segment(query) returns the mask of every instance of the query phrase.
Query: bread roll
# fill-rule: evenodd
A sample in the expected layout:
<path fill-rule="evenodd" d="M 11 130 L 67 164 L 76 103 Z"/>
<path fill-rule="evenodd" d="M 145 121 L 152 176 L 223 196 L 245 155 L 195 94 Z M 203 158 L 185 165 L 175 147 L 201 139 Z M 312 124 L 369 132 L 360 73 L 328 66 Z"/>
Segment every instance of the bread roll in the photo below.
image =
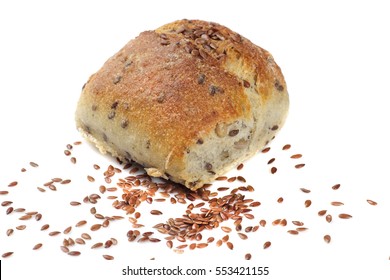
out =
<path fill-rule="evenodd" d="M 219 24 L 197 20 L 180 20 L 165 25 L 153 31 L 145 31 L 129 42 L 105 63 L 99 71 L 91 76 L 83 88 L 76 111 L 76 125 L 82 135 L 96 145 L 102 153 L 109 153 L 123 160 L 133 160 L 145 167 L 150 176 L 161 177 L 183 184 L 193 191 L 212 181 L 256 153 L 272 140 L 284 123 L 288 111 L 289 101 L 285 81 L 280 69 L 269 52 L 255 45 L 247 39 Z"/>

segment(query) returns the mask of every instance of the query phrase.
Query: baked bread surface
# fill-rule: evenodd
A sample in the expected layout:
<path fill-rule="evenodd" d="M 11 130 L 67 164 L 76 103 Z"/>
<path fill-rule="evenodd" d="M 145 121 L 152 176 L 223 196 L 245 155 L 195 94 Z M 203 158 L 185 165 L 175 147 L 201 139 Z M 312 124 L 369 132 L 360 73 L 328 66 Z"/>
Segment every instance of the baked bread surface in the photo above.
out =
<path fill-rule="evenodd" d="M 197 20 L 179 20 L 161 27 L 153 31 L 145 31 L 128 43 L 105 63 L 99 71 L 91 76 L 83 88 L 76 110 L 76 124 L 82 135 L 95 144 L 103 154 L 107 152 L 121 159 L 133 160 L 143 165 L 151 176 L 167 178 L 184 185 L 194 190 L 212 181 L 257 152 L 273 139 L 284 123 L 287 114 L 289 102 L 286 85 L 280 69 L 269 52 L 253 44 L 247 39 L 219 24 Z"/>

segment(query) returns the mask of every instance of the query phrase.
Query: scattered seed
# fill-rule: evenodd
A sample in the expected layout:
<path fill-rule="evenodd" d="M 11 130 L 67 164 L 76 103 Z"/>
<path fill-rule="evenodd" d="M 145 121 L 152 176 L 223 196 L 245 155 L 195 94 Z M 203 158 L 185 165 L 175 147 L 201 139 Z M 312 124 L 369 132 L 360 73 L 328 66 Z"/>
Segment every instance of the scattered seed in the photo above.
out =
<path fill-rule="evenodd" d="M 29 164 L 31 164 L 29 165 L 35 168 L 39 166 L 38 164 L 34 162 L 30 162 Z"/>
<path fill-rule="evenodd" d="M 70 204 L 72 206 L 76 206 L 81 205 L 81 203 L 76 201 L 71 201 Z"/>
<path fill-rule="evenodd" d="M 77 163 L 77 159 L 75 157 L 71 157 L 71 160 L 70 158 L 71 163 L 76 164 Z"/>
<path fill-rule="evenodd" d="M 152 210 L 149 212 L 153 215 L 162 215 L 163 213 L 161 211 L 157 210 Z"/>
<path fill-rule="evenodd" d="M 294 159 L 298 159 L 302 157 L 302 154 L 295 154 L 290 157 L 290 158 Z"/>
<path fill-rule="evenodd" d="M 273 163 L 275 160 L 275 158 L 271 158 L 267 163 L 268 165 Z"/>
<path fill-rule="evenodd" d="M 282 150 L 287 150 L 291 148 L 291 145 L 289 144 L 287 144 L 283 146 Z"/>
<path fill-rule="evenodd" d="M 208 245 L 208 243 L 199 243 L 195 246 L 199 249 L 206 248 Z"/>
<path fill-rule="evenodd" d="M 6 258 L 12 255 L 14 252 L 7 252 L 3 254 L 2 253 L 2 258 Z"/>
<path fill-rule="evenodd" d="M 245 178 L 241 176 L 237 176 L 237 180 L 241 182 L 246 183 L 246 179 Z"/>
<path fill-rule="evenodd" d="M 91 226 L 90 230 L 92 231 L 96 231 L 100 229 L 102 225 L 100 224 L 95 224 Z"/>
<path fill-rule="evenodd" d="M 295 168 L 298 169 L 302 168 L 306 165 L 302 163 L 300 164 L 295 165 Z"/>
<path fill-rule="evenodd" d="M 17 228 L 15 229 L 20 230 L 24 230 L 26 227 L 26 225 L 20 225 L 15 227 Z"/>
<path fill-rule="evenodd" d="M 319 216 L 324 216 L 326 214 L 327 210 L 320 210 L 318 213 Z"/>
<path fill-rule="evenodd" d="M 12 207 L 8 207 L 6 211 L 7 216 L 8 215 L 14 211 L 14 208 Z"/>
<path fill-rule="evenodd" d="M 9 229 L 6 231 L 6 235 L 9 236 L 13 234 L 14 230 L 13 229 Z"/>
<path fill-rule="evenodd" d="M 232 244 L 229 240 L 226 244 L 229 249 L 232 250 L 233 250 L 234 247 L 233 242 Z"/>
<path fill-rule="evenodd" d="M 211 243 L 215 240 L 214 237 L 210 237 L 207 239 L 207 243 Z"/>
<path fill-rule="evenodd" d="M 262 204 L 258 201 L 257 201 L 250 203 L 249 206 L 252 207 L 257 207 L 261 205 Z"/>
<path fill-rule="evenodd" d="M 97 242 L 99 243 L 95 243 L 95 244 L 91 246 L 91 249 L 94 249 L 99 248 L 103 246 L 103 243 L 101 242 Z"/>
<path fill-rule="evenodd" d="M 277 200 L 278 203 L 282 203 L 284 201 L 283 197 L 279 197 Z"/>
<path fill-rule="evenodd" d="M 40 243 L 36 244 L 33 248 L 33 250 L 37 250 L 41 248 L 43 245 L 42 243 Z"/>
<path fill-rule="evenodd" d="M 0 191 L 0 195 L 5 195 L 9 193 L 8 191 Z"/>
<path fill-rule="evenodd" d="M 311 206 L 312 203 L 311 200 L 306 200 L 305 202 L 305 206 L 306 208 Z"/>
<path fill-rule="evenodd" d="M 338 218 L 345 219 L 349 219 L 353 217 L 349 214 L 342 213 L 338 215 L 340 217 Z"/>
<path fill-rule="evenodd" d="M 112 260 L 115 258 L 113 256 L 109 255 L 103 255 L 103 258 L 107 260 Z"/>
<path fill-rule="evenodd" d="M 53 231 L 49 233 L 49 236 L 56 236 L 60 234 L 62 232 L 57 231 Z"/>
<path fill-rule="evenodd" d="M 337 184 L 333 186 L 332 187 L 333 190 L 338 190 L 339 189 L 341 185 L 339 184 Z"/>
<path fill-rule="evenodd" d="M 1 203 L 1 207 L 2 205 L 3 207 L 11 205 L 13 202 L 11 201 L 4 201 Z"/>
<path fill-rule="evenodd" d="M 41 231 L 47 230 L 49 228 L 49 224 L 46 224 L 41 227 Z"/>
<path fill-rule="evenodd" d="M 72 228 L 71 226 L 67 227 L 63 232 L 65 234 L 69 234 L 71 232 Z"/>
<path fill-rule="evenodd" d="M 226 226 L 223 226 L 221 227 L 222 231 L 223 231 L 227 233 L 231 232 L 232 229 L 231 228 Z"/>
<path fill-rule="evenodd" d="M 95 181 L 94 177 L 93 177 L 89 175 L 88 174 L 87 178 L 89 182 L 94 182 Z"/>
<path fill-rule="evenodd" d="M 265 227 L 266 223 L 266 221 L 264 220 L 260 220 L 259 224 L 261 225 L 259 226 Z"/>
<path fill-rule="evenodd" d="M 68 150 L 64 150 L 64 154 L 67 156 L 70 156 L 71 154 L 72 153 Z"/>
<path fill-rule="evenodd" d="M 87 233 L 83 233 L 82 232 L 81 237 L 86 240 L 91 240 L 91 236 Z"/>
<path fill-rule="evenodd" d="M 14 181 L 10 183 L 9 182 L 8 187 L 13 187 L 17 185 L 19 183 L 16 181 Z"/>
<path fill-rule="evenodd" d="M 335 201 L 331 202 L 331 205 L 336 206 L 341 206 L 345 204 L 343 203 L 338 201 Z"/>
<path fill-rule="evenodd" d="M 297 226 L 302 226 L 305 224 L 303 222 L 299 221 L 292 221 L 293 224 Z"/>
<path fill-rule="evenodd" d="M 238 234 L 241 239 L 244 240 L 248 239 L 248 236 L 246 234 L 242 233 L 239 232 Z"/>
<path fill-rule="evenodd" d="M 70 251 L 69 250 L 68 255 L 73 256 L 79 256 L 81 253 L 78 251 Z"/>
<path fill-rule="evenodd" d="M 252 254 L 248 253 L 246 254 L 245 255 L 245 260 L 250 260 L 252 256 L 250 255 Z"/>
<path fill-rule="evenodd" d="M 41 192 L 45 192 L 46 190 L 40 187 L 37 187 L 37 189 Z"/>
<path fill-rule="evenodd" d="M 79 221 L 75 226 L 78 227 L 85 225 L 87 222 L 88 221 L 83 220 Z"/>
<path fill-rule="evenodd" d="M 331 241 L 331 236 L 329 235 L 324 235 L 324 237 L 323 237 L 325 242 L 328 243 L 332 242 Z"/>
<path fill-rule="evenodd" d="M 81 245 L 85 245 L 85 243 L 84 239 L 80 238 L 76 238 L 75 241 L 77 244 Z"/>
<path fill-rule="evenodd" d="M 269 241 L 265 242 L 263 245 L 263 249 L 266 249 L 270 247 L 271 246 L 271 242 Z"/>
<path fill-rule="evenodd" d="M 301 191 L 305 193 L 309 193 L 312 192 L 308 189 L 304 188 L 300 188 Z"/>
<path fill-rule="evenodd" d="M 94 164 L 93 167 L 95 170 L 99 170 L 100 168 L 100 166 L 96 164 Z"/>
<path fill-rule="evenodd" d="M 287 232 L 293 235 L 297 235 L 300 233 L 296 230 L 288 230 Z"/>
<path fill-rule="evenodd" d="M 329 224 L 332 220 L 332 215 L 328 214 L 326 217 L 326 220 Z"/>
<path fill-rule="evenodd" d="M 275 167 L 273 167 L 270 169 L 271 173 L 271 174 L 275 174 L 277 172 L 277 168 Z"/>
<path fill-rule="evenodd" d="M 70 250 L 69 249 L 67 246 L 60 246 L 60 249 L 65 253 L 69 253 Z"/>
<path fill-rule="evenodd" d="M 241 162 L 237 167 L 236 169 L 239 170 L 241 170 L 244 166 L 243 162 L 242 164 Z"/>
<path fill-rule="evenodd" d="M 377 205 L 377 202 L 373 201 L 374 200 L 367 199 L 367 201 L 369 204 L 374 206 Z"/>
<path fill-rule="evenodd" d="M 60 183 L 63 184 L 68 184 L 72 181 L 69 179 L 65 179 L 67 180 L 64 180 Z"/>

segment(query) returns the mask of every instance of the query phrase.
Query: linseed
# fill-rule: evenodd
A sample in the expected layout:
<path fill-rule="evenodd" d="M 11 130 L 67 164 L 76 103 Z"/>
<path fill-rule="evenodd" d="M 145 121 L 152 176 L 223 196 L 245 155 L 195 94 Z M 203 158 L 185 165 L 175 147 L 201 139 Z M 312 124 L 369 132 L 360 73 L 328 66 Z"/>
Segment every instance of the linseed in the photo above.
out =
<path fill-rule="evenodd" d="M 327 212 L 327 210 L 320 210 L 318 213 L 319 216 L 324 216 Z"/>
<path fill-rule="evenodd" d="M 252 256 L 250 255 L 252 254 L 248 253 L 246 254 L 245 255 L 245 260 L 250 260 Z"/>
<path fill-rule="evenodd" d="M 0 191 L 0 195 L 5 195 L 9 193 L 8 191 Z"/>
<path fill-rule="evenodd" d="M 77 222 L 75 226 L 78 227 L 85 225 L 87 222 L 88 221 L 82 220 L 78 222 L 78 224 Z"/>
<path fill-rule="evenodd" d="M 349 219 L 353 217 L 349 214 L 343 213 L 342 213 L 338 215 L 340 217 L 338 218 L 345 219 Z"/>
<path fill-rule="evenodd" d="M 40 166 L 38 164 L 34 162 L 30 162 L 30 164 L 29 162 L 30 166 L 34 167 L 35 168 Z"/>
<path fill-rule="evenodd" d="M 324 235 L 324 237 L 323 238 L 326 243 L 330 243 L 331 241 L 331 236 L 329 235 Z"/>
<path fill-rule="evenodd" d="M 37 250 L 41 248 L 43 245 L 42 243 L 40 243 L 36 244 L 33 248 L 33 250 Z"/>
<path fill-rule="evenodd" d="M 312 203 L 311 200 L 306 200 L 305 202 L 305 206 L 306 208 L 310 207 Z"/>
<path fill-rule="evenodd" d="M 9 229 L 6 231 L 6 235 L 9 236 L 13 234 L 14 230 L 13 229 Z"/>
<path fill-rule="evenodd" d="M 241 170 L 244 166 L 243 162 L 242 164 L 241 162 L 237 167 L 236 169 L 239 170 Z"/>
<path fill-rule="evenodd" d="M 338 190 L 339 189 L 341 185 L 339 184 L 337 184 L 333 186 L 332 187 L 333 190 Z"/>
<path fill-rule="evenodd" d="M 341 206 L 345 204 L 343 203 L 338 201 L 335 201 L 331 202 L 331 205 L 336 206 Z"/>
<path fill-rule="evenodd" d="M 49 224 L 46 224 L 41 227 L 41 231 L 47 230 L 49 228 Z"/>
<path fill-rule="evenodd" d="M 233 242 L 232 244 L 229 240 L 226 244 L 229 249 L 231 250 L 235 249 L 234 248 Z"/>
<path fill-rule="evenodd" d="M 81 253 L 78 251 L 69 251 L 67 254 L 71 256 L 79 256 Z"/>
<path fill-rule="evenodd" d="M 14 252 L 7 252 L 2 254 L 2 258 L 6 258 L 11 256 Z"/>
<path fill-rule="evenodd" d="M 374 201 L 370 199 L 367 199 L 367 201 L 369 204 L 374 206 L 377 205 L 377 202 Z"/>
<path fill-rule="evenodd" d="M 110 255 L 103 255 L 103 258 L 107 260 L 114 260 L 114 257 Z"/>
<path fill-rule="evenodd" d="M 302 168 L 306 165 L 303 163 L 295 165 L 295 168 L 298 169 Z"/>
<path fill-rule="evenodd" d="M 332 220 L 332 215 L 328 214 L 327 216 L 326 214 L 326 220 L 329 224 Z"/>
<path fill-rule="evenodd" d="M 24 230 L 26 227 L 26 225 L 20 225 L 15 227 L 17 228 L 15 229 L 20 230 Z"/>
<path fill-rule="evenodd" d="M 49 233 L 49 236 L 56 236 L 60 234 L 62 232 L 57 231 L 53 231 Z"/>
<path fill-rule="evenodd" d="M 275 174 L 277 172 L 277 168 L 275 167 L 273 167 L 270 169 L 271 173 L 271 174 Z"/>
<path fill-rule="evenodd" d="M 266 249 L 270 247 L 271 246 L 271 242 L 269 241 L 265 242 L 263 245 L 263 249 Z"/>
<path fill-rule="evenodd" d="M 14 181 L 10 183 L 9 182 L 8 187 L 13 187 L 19 184 L 18 183 L 17 181 Z"/>

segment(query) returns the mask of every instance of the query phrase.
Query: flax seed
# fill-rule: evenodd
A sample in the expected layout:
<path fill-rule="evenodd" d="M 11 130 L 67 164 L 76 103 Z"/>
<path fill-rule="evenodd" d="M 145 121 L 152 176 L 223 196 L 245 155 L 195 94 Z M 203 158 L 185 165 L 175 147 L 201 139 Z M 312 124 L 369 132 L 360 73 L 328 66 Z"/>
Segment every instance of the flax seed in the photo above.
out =
<path fill-rule="evenodd" d="M 100 224 L 95 224 L 91 226 L 90 230 L 92 231 L 96 231 L 100 229 L 102 225 Z"/>
<path fill-rule="evenodd" d="M 38 164 L 34 162 L 30 162 L 30 164 L 29 162 L 30 166 L 34 167 L 35 168 L 40 166 Z"/>
<path fill-rule="evenodd" d="M 81 205 L 81 203 L 76 201 L 71 201 L 70 204 L 72 206 L 76 206 Z"/>
<path fill-rule="evenodd" d="M 114 260 L 114 257 L 110 255 L 103 255 L 103 258 L 107 260 Z"/>
<path fill-rule="evenodd" d="M 87 222 L 88 221 L 82 220 L 78 222 L 78 224 L 77 222 L 75 226 L 78 227 L 85 225 Z"/>
<path fill-rule="evenodd" d="M 296 170 L 297 169 L 300 169 L 304 167 L 306 165 L 302 163 L 300 164 L 295 165 Z"/>
<path fill-rule="evenodd" d="M 0 191 L 0 195 L 5 195 L 9 193 L 8 191 Z"/>
<path fill-rule="evenodd" d="M 10 183 L 9 182 L 8 187 L 13 187 L 17 185 L 19 183 L 16 181 L 14 181 Z"/>
<path fill-rule="evenodd" d="M 229 249 L 231 250 L 235 249 L 234 248 L 233 242 L 232 244 L 229 240 L 226 244 Z"/>
<path fill-rule="evenodd" d="M 26 225 L 20 225 L 15 227 L 17 228 L 15 229 L 20 230 L 24 230 L 26 227 Z"/>
<path fill-rule="evenodd" d="M 260 220 L 259 224 L 261 225 L 259 226 L 265 227 L 266 223 L 266 222 L 263 218 L 262 220 Z"/>
<path fill-rule="evenodd" d="M 298 159 L 302 157 L 302 154 L 295 154 L 290 157 L 290 158 L 294 159 Z"/>
<path fill-rule="evenodd" d="M 263 245 L 263 249 L 266 249 L 270 247 L 271 246 L 271 242 L 269 241 L 265 242 Z"/>
<path fill-rule="evenodd" d="M 333 190 L 338 190 L 339 189 L 341 185 L 339 184 L 337 184 L 333 186 L 332 187 Z"/>
<path fill-rule="evenodd" d="M 69 234 L 71 232 L 72 228 L 71 226 L 67 227 L 63 232 L 65 234 Z"/>
<path fill-rule="evenodd" d="M 245 260 L 250 260 L 252 256 L 250 255 L 252 254 L 248 253 L 246 254 L 245 255 Z"/>
<path fill-rule="evenodd" d="M 289 144 L 287 144 L 283 146 L 282 149 L 283 150 L 287 150 L 291 148 L 291 145 Z"/>
<path fill-rule="evenodd" d="M 242 240 L 244 240 L 248 239 L 248 236 L 246 234 L 242 233 L 239 232 L 238 235 Z"/>
<path fill-rule="evenodd" d="M 275 174 L 277 172 L 277 168 L 276 167 L 272 167 L 270 170 L 271 174 Z"/>
<path fill-rule="evenodd" d="M 370 199 L 367 199 L 367 201 L 369 204 L 374 206 L 377 205 L 377 202 L 374 201 Z"/>
<path fill-rule="evenodd" d="M 324 216 L 326 214 L 327 210 L 320 210 L 318 213 L 319 216 Z"/>
<path fill-rule="evenodd" d="M 36 244 L 33 248 L 33 250 L 37 250 L 41 248 L 43 245 L 42 243 L 40 243 Z"/>
<path fill-rule="evenodd" d="M 301 191 L 305 193 L 309 193 L 312 192 L 308 189 L 304 188 L 300 188 Z"/>
<path fill-rule="evenodd" d="M 56 236 L 60 234 L 62 232 L 57 231 L 53 231 L 49 233 L 49 236 Z"/>
<path fill-rule="evenodd" d="M 49 224 L 46 224 L 41 227 L 41 231 L 47 230 L 49 228 Z"/>
<path fill-rule="evenodd" d="M 7 252 L 2 254 L 2 258 L 6 258 L 11 256 L 14 252 Z"/>
<path fill-rule="evenodd" d="M 310 207 L 312 203 L 311 200 L 306 200 L 305 202 L 305 206 L 306 208 Z"/>
<path fill-rule="evenodd" d="M 327 216 L 326 214 L 326 220 L 329 224 L 332 220 L 332 215 L 328 214 Z"/>
<path fill-rule="evenodd" d="M 331 236 L 329 235 L 324 235 L 324 237 L 323 238 L 326 243 L 330 243 L 331 241 Z"/>
<path fill-rule="evenodd" d="M 91 236 L 87 233 L 83 233 L 82 232 L 81 237 L 86 240 L 91 240 Z"/>
<path fill-rule="evenodd" d="M 282 203 L 284 201 L 283 197 L 279 197 L 277 200 L 278 203 Z"/>
<path fill-rule="evenodd" d="M 95 244 L 91 246 L 91 249 L 95 249 L 98 248 L 103 247 L 103 243 L 101 242 L 97 242 L 99 243 L 95 243 Z"/>
<path fill-rule="evenodd" d="M 9 236 L 13 234 L 14 230 L 13 229 L 9 229 L 6 231 L 6 235 Z"/>
<path fill-rule="evenodd" d="M 67 254 L 71 256 L 79 256 L 81 253 L 78 251 L 69 251 Z"/>
<path fill-rule="evenodd" d="M 88 174 L 87 178 L 89 182 L 94 182 L 95 181 L 94 177 L 93 177 L 89 175 Z"/>
<path fill-rule="evenodd" d="M 221 227 L 222 231 L 223 231 L 227 233 L 231 232 L 232 229 L 231 228 L 226 226 L 223 226 Z"/>
<path fill-rule="evenodd" d="M 349 219 L 353 217 L 349 214 L 342 213 L 338 215 L 340 217 L 338 218 L 345 219 Z"/>
<path fill-rule="evenodd" d="M 244 166 L 243 162 L 242 164 L 241 162 L 237 167 L 236 169 L 239 170 L 241 170 Z"/>

